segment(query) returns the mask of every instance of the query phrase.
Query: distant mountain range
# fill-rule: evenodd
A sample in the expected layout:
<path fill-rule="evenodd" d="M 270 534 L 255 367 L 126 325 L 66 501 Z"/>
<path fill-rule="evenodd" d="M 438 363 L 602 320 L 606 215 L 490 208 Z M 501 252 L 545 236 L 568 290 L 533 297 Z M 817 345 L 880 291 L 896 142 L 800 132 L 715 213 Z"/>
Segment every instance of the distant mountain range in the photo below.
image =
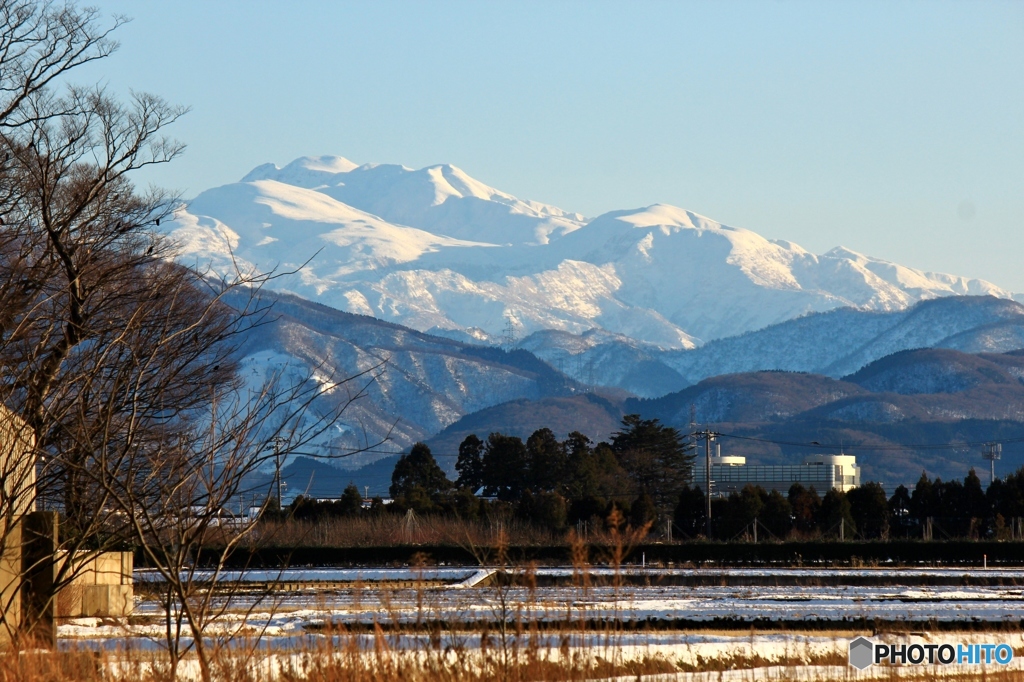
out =
<path fill-rule="evenodd" d="M 706 379 L 687 389 L 652 400 L 626 399 L 596 395 L 505 403 L 465 416 L 427 442 L 441 454 L 456 453 L 459 441 L 471 432 L 483 437 L 494 431 L 525 437 L 541 426 L 550 426 L 560 437 L 577 428 L 596 440 L 607 439 L 625 413 L 637 413 L 690 432 L 691 408 L 700 428 L 709 427 L 728 436 L 719 440 L 724 454 L 745 455 L 750 463 L 777 464 L 800 461 L 806 454 L 844 450 L 859 457 L 865 480 L 881 481 L 891 488 L 901 483 L 912 484 L 924 470 L 931 476 L 963 478 L 973 466 L 987 483 L 987 462 L 981 461 L 981 441 L 1006 441 L 997 472 L 1004 474 L 1024 465 L 1024 443 L 1006 442 L 1024 439 L 1024 352 L 971 354 L 945 349 L 904 350 L 883 358 L 842 379 L 801 372 L 765 371 L 726 375 Z"/>
<path fill-rule="evenodd" d="M 901 350 L 917 348 L 947 348 L 969 352 L 1005 352 L 1024 347 L 1024 306 L 1014 301 L 992 297 L 969 297 L 955 296 L 922 301 L 902 311 L 882 312 L 845 308 L 807 315 L 738 336 L 712 341 L 696 349 L 668 351 L 618 335 L 593 331 L 580 335 L 551 331 L 539 332 L 523 340 L 522 346 L 581 382 L 625 389 L 639 396 L 652 398 L 690 386 L 707 377 L 762 370 L 781 370 L 811 372 L 837 378 L 853 372 L 875 360 Z"/>
<path fill-rule="evenodd" d="M 593 219 L 544 204 L 521 200 L 481 183 L 454 166 L 441 165 L 415 170 L 396 165 L 357 165 L 339 157 L 300 158 L 282 168 L 269 164 L 256 168 L 237 183 L 209 189 L 183 207 L 168 228 L 184 249 L 183 259 L 227 271 L 234 261 L 284 272 L 303 269 L 275 280 L 274 286 L 335 308 L 465 340 L 501 342 L 507 331 L 519 338 L 550 329 L 580 335 L 593 329 L 664 349 L 686 349 L 809 314 L 848 306 L 868 311 L 899 311 L 921 300 L 953 295 L 989 295 L 1010 299 L 1013 294 L 986 281 L 916 270 L 839 248 L 817 256 L 788 241 L 769 241 L 751 231 L 724 225 L 684 209 L 663 205 L 610 212 Z"/>
<path fill-rule="evenodd" d="M 389 444 L 337 464 L 346 468 L 362 466 L 423 439 L 450 453 L 467 433 L 488 429 L 527 434 L 545 425 L 561 433 L 579 429 L 596 439 L 608 437 L 624 410 L 649 412 L 672 424 L 687 422 L 689 403 L 696 403 L 700 421 L 740 423 L 789 418 L 832 401 L 813 396 L 856 397 L 855 384 L 834 380 L 891 353 L 914 348 L 959 346 L 963 350 L 1000 352 L 1024 346 L 1024 305 L 989 297 L 954 297 L 927 301 L 898 313 L 873 313 L 844 309 L 805 317 L 687 351 L 665 351 L 640 346 L 623 338 L 593 333 L 581 337 L 593 343 L 584 353 L 542 360 L 525 348 L 511 351 L 434 336 L 366 316 L 345 313 L 292 295 L 265 292 L 278 321 L 252 329 L 242 349 L 243 376 L 255 384 L 272 371 L 284 369 L 294 378 L 313 373 L 323 378 L 353 376 L 387 360 L 385 371 L 344 414 L 340 424 L 317 443 L 325 452 L 366 446 L 388 438 Z M 700 391 L 723 382 L 748 381 L 748 376 L 787 377 L 789 382 L 811 382 L 790 391 L 772 391 L 751 410 L 738 412 L 735 404 L 725 412 Z M 931 419 L 938 413 L 898 400 L 880 404 L 872 399 L 857 407 L 843 408 L 865 421 L 888 423 L 885 410 L 902 409 L 906 420 Z M 905 389 L 910 375 L 900 375 L 886 386 L 867 384 L 857 390 L 899 394 L 929 392 Z M 364 386 L 364 379 L 323 397 L 315 409 L 322 413 Z M 979 404 L 982 412 L 962 411 L 963 418 L 1005 418 L 994 414 L 995 404 Z M 659 400 L 635 401 L 623 388 L 663 395 Z M 575 338 L 548 331 L 545 336 L 562 342 Z M 780 369 L 791 373 L 751 375 L 746 373 Z M 796 396 L 797 408 L 788 404 Z"/>
<path fill-rule="evenodd" d="M 394 165 L 354 164 L 339 157 L 317 157 L 257 167 L 239 182 L 207 190 L 181 208 L 167 228 L 182 249 L 182 260 L 227 273 L 237 265 L 282 273 L 271 283 L 278 323 L 253 329 L 242 348 L 244 375 L 253 384 L 277 369 L 291 376 L 348 377 L 387 361 L 386 371 L 313 447 L 331 453 L 388 439 L 387 445 L 330 465 L 297 459 L 288 466 L 312 478 L 369 474 L 384 485 L 393 453 L 426 439 L 452 470 L 454 449 L 467 433 L 497 430 L 524 435 L 548 425 L 561 435 L 579 428 L 596 440 L 607 438 L 625 412 L 636 411 L 685 427 L 693 404 L 699 421 L 716 424 L 723 432 L 778 441 L 871 444 L 950 442 L 1008 438 L 1024 425 L 1019 356 L 1005 353 L 1024 347 L 1024 308 L 1011 293 L 985 281 L 915 270 L 839 248 L 819 255 L 669 205 L 610 212 L 593 219 L 545 204 L 517 199 L 444 164 L 416 170 Z M 888 480 L 913 480 L 922 468 L 941 475 L 962 475 L 978 453 L 966 450 L 881 454 L 863 450 L 866 475 Z M 765 461 L 796 456 L 800 449 L 735 439 L 728 447 Z M 323 412 L 360 387 L 354 384 L 322 397 Z M 1007 464 L 1019 455 L 1008 447 Z"/>
<path fill-rule="evenodd" d="M 1024 352 L 971 354 L 945 349 L 921 349 L 898 352 L 876 361 L 842 379 L 813 374 L 786 372 L 757 372 L 712 377 L 682 391 L 652 400 L 627 400 L 622 409 L 686 429 L 690 422 L 691 405 L 698 420 L 724 433 L 804 446 L 728 438 L 721 440 L 724 452 L 747 455 L 752 462 L 779 463 L 811 452 L 844 448 L 858 456 L 866 477 L 891 484 L 914 482 L 923 469 L 933 476 L 962 478 L 972 466 L 983 471 L 988 465 L 980 459 L 981 442 L 1024 440 Z M 1024 465 L 1024 443 L 1006 443 L 998 468 L 1003 474 Z M 813 442 L 821 443 L 821 450 L 808 445 Z M 893 446 L 912 446 L 902 451 Z"/>

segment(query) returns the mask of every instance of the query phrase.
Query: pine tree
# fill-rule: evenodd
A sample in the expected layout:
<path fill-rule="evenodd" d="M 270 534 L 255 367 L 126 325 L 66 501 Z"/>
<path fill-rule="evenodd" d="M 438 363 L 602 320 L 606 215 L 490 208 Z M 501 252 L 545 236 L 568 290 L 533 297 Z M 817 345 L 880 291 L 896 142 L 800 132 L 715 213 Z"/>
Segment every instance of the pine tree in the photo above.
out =
<path fill-rule="evenodd" d="M 620 462 L 641 493 L 649 494 L 662 514 L 670 513 L 683 487 L 691 480 L 693 459 L 692 446 L 686 443 L 682 435 L 677 429 L 662 425 L 657 419 L 643 420 L 639 415 L 631 414 L 622 418 L 622 429 L 613 435 L 611 445 Z"/>

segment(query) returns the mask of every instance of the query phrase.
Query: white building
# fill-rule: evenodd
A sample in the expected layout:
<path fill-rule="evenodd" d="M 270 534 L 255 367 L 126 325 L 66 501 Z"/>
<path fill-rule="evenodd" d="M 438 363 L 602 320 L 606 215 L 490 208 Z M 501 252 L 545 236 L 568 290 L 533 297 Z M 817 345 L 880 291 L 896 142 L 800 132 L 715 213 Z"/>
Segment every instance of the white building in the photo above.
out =
<path fill-rule="evenodd" d="M 785 495 L 794 483 L 799 483 L 806 488 L 814 487 L 817 492 L 822 495 L 832 488 L 845 492 L 860 485 L 860 470 L 853 455 L 840 454 L 836 455 L 818 454 L 806 457 L 801 465 L 747 465 L 744 456 L 711 456 L 711 470 L 712 494 L 725 495 L 739 491 L 748 484 L 758 485 L 767 490 L 777 490 Z M 694 463 L 695 484 L 702 490 L 706 490 L 705 459 L 699 455 Z"/>

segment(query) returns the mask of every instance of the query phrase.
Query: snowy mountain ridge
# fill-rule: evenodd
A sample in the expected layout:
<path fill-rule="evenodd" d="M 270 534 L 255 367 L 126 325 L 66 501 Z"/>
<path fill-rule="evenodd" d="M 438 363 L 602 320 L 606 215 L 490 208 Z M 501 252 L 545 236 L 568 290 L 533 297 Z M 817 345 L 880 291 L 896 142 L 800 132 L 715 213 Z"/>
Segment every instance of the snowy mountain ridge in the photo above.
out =
<path fill-rule="evenodd" d="M 522 340 L 521 346 L 581 383 L 620 388 L 644 398 L 653 398 L 685 388 L 710 377 L 767 370 L 807 372 L 838 378 L 892 353 L 919 348 L 947 348 L 969 353 L 1002 353 L 1024 348 L 1024 304 L 988 296 L 958 296 L 923 300 L 904 310 L 884 312 L 846 308 L 806 315 L 751 332 L 712 341 L 692 350 L 666 350 L 625 337 L 593 331 L 580 335 L 552 331 L 538 332 Z"/>
<path fill-rule="evenodd" d="M 334 413 L 348 402 L 338 421 L 304 448 L 323 455 L 381 444 L 367 452 L 335 462 L 346 469 L 366 464 L 431 436 L 465 415 L 511 400 L 570 396 L 580 390 L 577 384 L 523 350 L 512 352 L 436 337 L 369 317 L 346 313 L 293 296 L 265 291 L 260 294 L 262 303 L 268 305 L 275 323 L 259 325 L 247 331 L 239 350 L 240 376 L 253 392 L 258 392 L 268 376 L 277 376 L 284 386 L 296 385 L 310 379 L 320 384 L 354 378 L 314 398 L 308 420 Z M 247 305 L 246 292 L 231 292 L 224 298 L 228 305 Z"/>
<path fill-rule="evenodd" d="M 207 190 L 178 211 L 170 233 L 182 245 L 184 262 L 208 265 L 216 272 L 229 271 L 236 264 L 287 273 L 274 281 L 274 287 L 345 311 L 369 315 L 424 331 L 489 340 L 500 339 L 509 323 L 518 338 L 547 329 L 579 335 L 595 329 L 665 349 L 692 349 L 708 341 L 756 330 L 810 313 L 849 307 L 867 311 L 899 311 L 925 299 L 968 294 L 1012 298 L 1012 294 L 987 281 L 912 269 L 839 247 L 819 256 L 785 240 L 770 241 L 749 230 L 725 225 L 695 213 L 664 204 L 607 213 L 591 220 L 553 206 L 520 199 L 486 185 L 450 164 L 414 170 L 398 165 L 358 165 L 341 157 L 300 157 L 284 167 L 265 163 L 238 182 Z"/>

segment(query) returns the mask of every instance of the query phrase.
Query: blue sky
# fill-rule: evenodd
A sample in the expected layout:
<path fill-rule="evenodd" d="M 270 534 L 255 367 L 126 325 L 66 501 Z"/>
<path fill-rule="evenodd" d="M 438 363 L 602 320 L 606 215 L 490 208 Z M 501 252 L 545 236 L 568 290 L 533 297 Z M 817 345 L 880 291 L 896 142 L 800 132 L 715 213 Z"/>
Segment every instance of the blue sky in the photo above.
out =
<path fill-rule="evenodd" d="M 1024 293 L 1024 3 L 1018 2 L 464 2 L 282 2 L 94 0 L 103 12 L 134 17 L 118 34 L 122 47 L 116 56 L 76 73 L 76 82 L 101 81 L 114 91 L 146 90 L 193 109 L 172 131 L 190 146 L 184 158 L 138 178 L 182 191 L 186 195 L 236 180 L 261 162 L 285 163 L 300 155 L 339 154 L 357 162 L 400 163 L 413 167 L 449 162 L 501 190 L 593 216 L 616 209 L 666 202 L 820 252 L 839 245 L 920 268 L 985 278 Z"/>

